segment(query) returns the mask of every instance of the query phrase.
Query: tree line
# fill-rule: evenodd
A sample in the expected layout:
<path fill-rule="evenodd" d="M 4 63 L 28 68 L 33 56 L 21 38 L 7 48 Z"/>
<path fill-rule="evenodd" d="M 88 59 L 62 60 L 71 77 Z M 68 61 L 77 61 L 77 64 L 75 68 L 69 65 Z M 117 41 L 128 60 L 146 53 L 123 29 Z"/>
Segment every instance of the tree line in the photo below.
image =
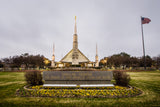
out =
<path fill-rule="evenodd" d="M 41 68 L 50 67 L 51 63 L 51 61 L 43 56 L 44 55 L 31 55 L 27 53 L 19 55 L 16 55 L 12 57 L 4 58 L 0 60 L 0 68 L 26 68 L 24 69 L 33 68 Z M 103 57 L 105 58 L 101 59 L 99 63 L 100 67 L 104 67 L 113 68 L 111 67 L 117 68 L 121 68 L 123 69 L 131 67 L 134 68 L 140 67 L 144 67 L 144 57 L 134 57 L 124 52 L 122 52 L 118 54 L 114 54 L 108 57 Z M 148 55 L 146 57 L 146 66 L 149 67 L 154 67 L 156 69 L 160 69 L 160 55 L 157 56 L 152 58 Z"/>
<path fill-rule="evenodd" d="M 27 53 L 19 55 L 17 55 L 12 57 L 6 58 L 1 59 L 0 62 L 0 68 L 23 68 L 27 69 L 30 68 L 44 68 L 44 66 L 50 66 L 50 61 L 42 55 L 30 55 Z"/>
<path fill-rule="evenodd" d="M 144 67 L 144 57 L 134 57 L 124 52 L 120 52 L 122 53 L 112 55 L 108 57 L 105 57 L 99 61 L 101 62 L 99 63 L 101 67 L 109 67 L 109 68 L 113 67 L 117 68 L 115 67 L 122 67 L 120 68 L 124 69 L 128 67 L 136 68 L 137 67 Z M 157 69 L 159 69 L 160 67 L 160 55 L 157 56 L 152 58 L 148 55 L 145 56 L 146 60 L 146 67 L 153 67 Z"/>

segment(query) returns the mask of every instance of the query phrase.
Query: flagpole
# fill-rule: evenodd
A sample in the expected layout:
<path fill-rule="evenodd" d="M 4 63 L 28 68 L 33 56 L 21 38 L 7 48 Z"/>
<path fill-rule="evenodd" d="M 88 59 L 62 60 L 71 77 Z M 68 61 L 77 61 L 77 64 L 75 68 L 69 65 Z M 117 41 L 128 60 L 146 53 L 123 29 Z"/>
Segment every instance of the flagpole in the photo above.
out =
<path fill-rule="evenodd" d="M 144 68 L 146 71 L 146 61 L 145 52 L 144 39 L 143 28 L 142 19 L 142 15 L 141 18 L 141 25 L 142 37 L 143 50 L 144 62 Z"/>

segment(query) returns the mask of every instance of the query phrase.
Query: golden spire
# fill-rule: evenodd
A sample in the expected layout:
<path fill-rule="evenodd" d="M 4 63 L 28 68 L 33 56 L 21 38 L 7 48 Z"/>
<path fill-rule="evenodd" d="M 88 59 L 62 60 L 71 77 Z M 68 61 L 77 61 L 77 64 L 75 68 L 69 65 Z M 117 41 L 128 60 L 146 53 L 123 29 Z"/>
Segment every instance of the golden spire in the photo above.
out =
<path fill-rule="evenodd" d="M 77 34 L 77 30 L 76 21 L 76 15 L 75 17 L 75 25 L 74 30 L 74 34 Z"/>

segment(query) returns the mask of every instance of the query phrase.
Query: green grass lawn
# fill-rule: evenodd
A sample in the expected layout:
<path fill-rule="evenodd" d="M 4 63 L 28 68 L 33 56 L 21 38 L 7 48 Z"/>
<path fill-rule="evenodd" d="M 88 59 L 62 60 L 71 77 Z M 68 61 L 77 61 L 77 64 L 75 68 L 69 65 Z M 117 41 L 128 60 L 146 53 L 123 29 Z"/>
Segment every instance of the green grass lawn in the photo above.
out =
<path fill-rule="evenodd" d="M 75 107 L 76 106 L 81 107 L 85 106 L 89 107 L 106 106 L 122 106 L 120 107 L 129 106 L 160 106 L 160 71 L 156 71 L 152 72 L 146 71 L 148 72 L 128 72 L 129 75 L 130 73 L 131 79 L 130 85 L 133 86 L 134 86 L 142 90 L 143 92 L 143 94 L 139 96 L 127 98 L 47 98 L 23 97 L 17 97 L 15 93 L 17 89 L 22 87 L 25 85 L 24 74 L 23 72 L 0 72 L 0 107 L 16 106 L 60 106 L 58 107 L 65 106 L 71 106 Z"/>

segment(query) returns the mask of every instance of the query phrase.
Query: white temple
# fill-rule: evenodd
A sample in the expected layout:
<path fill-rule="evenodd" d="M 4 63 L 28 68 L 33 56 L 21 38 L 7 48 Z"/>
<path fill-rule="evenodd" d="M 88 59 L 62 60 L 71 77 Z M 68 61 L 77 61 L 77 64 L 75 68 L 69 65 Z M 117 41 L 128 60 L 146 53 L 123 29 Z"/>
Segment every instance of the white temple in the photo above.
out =
<path fill-rule="evenodd" d="M 76 19 L 76 15 L 75 17 L 75 24 L 74 28 L 73 43 L 73 47 L 69 53 L 64 56 L 59 62 L 55 62 L 55 58 L 54 51 L 55 53 L 54 46 L 53 47 L 53 54 L 51 63 L 51 67 L 99 67 L 98 54 L 97 44 L 96 47 L 96 51 L 95 62 L 91 62 L 78 48 L 78 39 L 77 30 Z"/>

